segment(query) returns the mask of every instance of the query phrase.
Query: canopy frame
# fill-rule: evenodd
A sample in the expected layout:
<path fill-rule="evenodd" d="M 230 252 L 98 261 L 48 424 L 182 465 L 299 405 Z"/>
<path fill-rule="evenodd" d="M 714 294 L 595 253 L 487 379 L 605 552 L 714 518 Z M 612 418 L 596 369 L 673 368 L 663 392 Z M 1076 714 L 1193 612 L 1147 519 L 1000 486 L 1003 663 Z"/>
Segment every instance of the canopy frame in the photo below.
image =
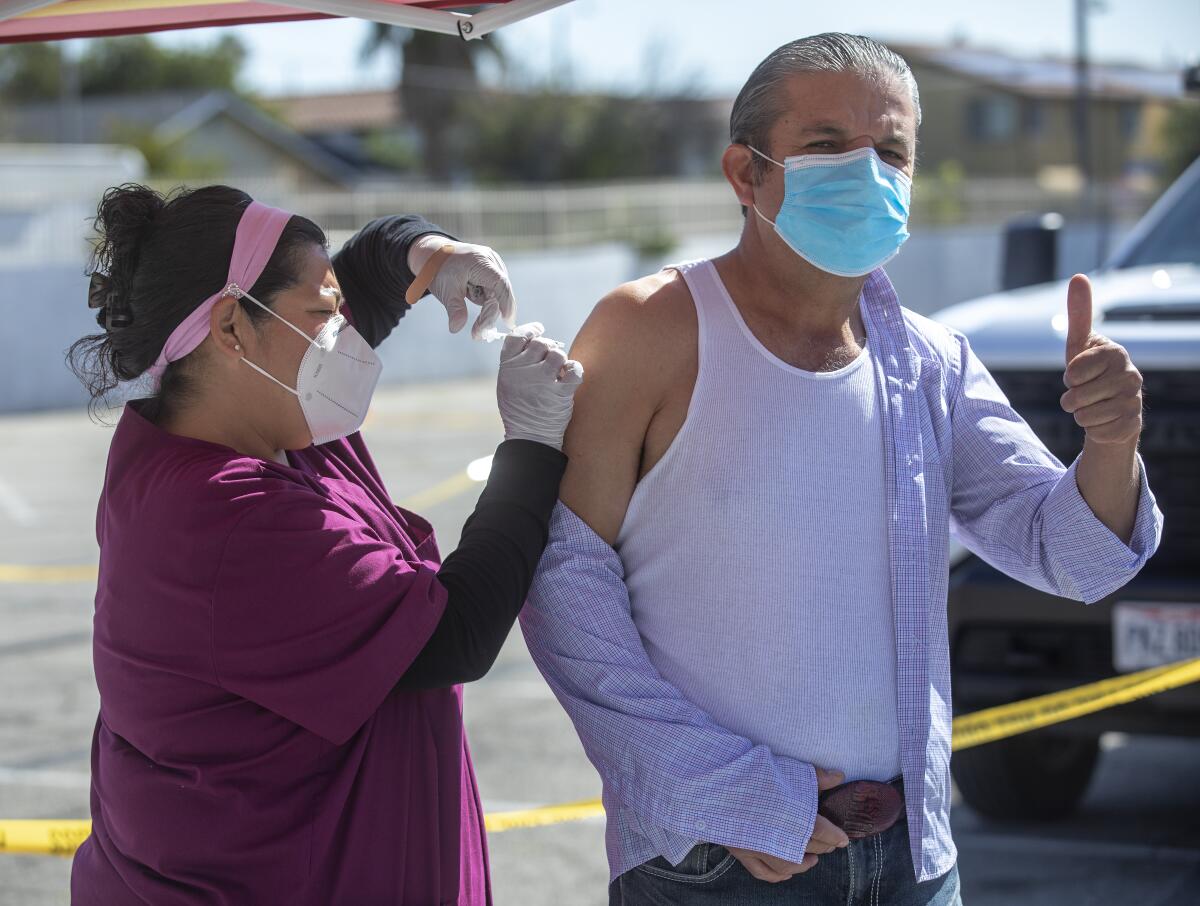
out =
<path fill-rule="evenodd" d="M 509 0 L 472 14 L 468 14 L 446 9 L 433 9 L 373 0 L 287 0 L 287 3 L 269 3 L 283 10 L 294 10 L 301 18 L 306 11 L 313 18 L 328 17 L 349 17 L 461 37 L 465 40 L 478 40 L 504 26 L 520 21 L 572 1 L 568 0 Z M 56 4 L 61 0 L 0 0 L 0 23 Z M 61 35 L 51 39 L 60 41 L 74 35 Z"/>
<path fill-rule="evenodd" d="M 566 3 L 571 0 L 514 0 L 471 14 L 379 3 L 372 0 L 289 0 L 288 6 L 344 17 L 355 17 L 382 23 L 459 36 L 466 40 L 478 40 L 506 25 L 517 22 Z"/>

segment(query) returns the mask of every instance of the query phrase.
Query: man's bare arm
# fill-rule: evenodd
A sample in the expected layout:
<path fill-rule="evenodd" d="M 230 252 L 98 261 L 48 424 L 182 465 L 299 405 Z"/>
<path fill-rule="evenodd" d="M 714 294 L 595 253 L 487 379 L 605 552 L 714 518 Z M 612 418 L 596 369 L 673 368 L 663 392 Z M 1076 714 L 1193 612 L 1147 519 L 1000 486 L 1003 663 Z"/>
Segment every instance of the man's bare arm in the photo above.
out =
<path fill-rule="evenodd" d="M 561 500 L 611 546 L 615 541 L 640 474 L 648 429 L 673 389 L 678 392 L 680 379 L 686 381 L 688 364 L 695 361 L 696 334 L 695 315 L 684 283 L 674 272 L 663 272 L 623 286 L 600 301 L 578 335 L 569 354 L 584 366 L 587 377 L 575 397 L 574 414 L 563 445 L 570 462 L 560 490 Z"/>

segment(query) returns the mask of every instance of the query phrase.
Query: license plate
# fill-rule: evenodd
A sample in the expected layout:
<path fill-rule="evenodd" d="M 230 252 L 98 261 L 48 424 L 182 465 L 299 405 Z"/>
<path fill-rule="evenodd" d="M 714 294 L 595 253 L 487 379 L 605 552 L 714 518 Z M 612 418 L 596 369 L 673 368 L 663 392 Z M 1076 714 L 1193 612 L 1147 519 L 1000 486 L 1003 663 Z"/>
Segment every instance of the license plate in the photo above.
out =
<path fill-rule="evenodd" d="M 1158 666 L 1200 656 L 1200 605 L 1139 602 L 1121 602 L 1114 608 L 1113 631 L 1114 666 L 1117 671 L 1125 672 Z"/>

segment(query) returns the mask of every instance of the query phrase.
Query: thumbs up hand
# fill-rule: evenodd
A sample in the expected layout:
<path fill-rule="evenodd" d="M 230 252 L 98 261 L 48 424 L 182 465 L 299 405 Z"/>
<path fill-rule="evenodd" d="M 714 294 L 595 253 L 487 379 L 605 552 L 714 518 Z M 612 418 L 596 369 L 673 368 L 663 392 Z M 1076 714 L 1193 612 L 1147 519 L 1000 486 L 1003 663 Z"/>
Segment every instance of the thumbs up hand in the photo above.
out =
<path fill-rule="evenodd" d="M 1088 441 L 1103 444 L 1126 444 L 1137 441 L 1142 425 L 1142 377 L 1123 347 L 1092 332 L 1092 294 L 1090 282 L 1086 276 L 1077 273 L 1071 280 L 1068 289 L 1068 328 L 1066 342 L 1066 368 L 1063 381 L 1069 389 L 1061 398 L 1062 409 L 1073 414 L 1077 424 L 1084 428 Z"/>

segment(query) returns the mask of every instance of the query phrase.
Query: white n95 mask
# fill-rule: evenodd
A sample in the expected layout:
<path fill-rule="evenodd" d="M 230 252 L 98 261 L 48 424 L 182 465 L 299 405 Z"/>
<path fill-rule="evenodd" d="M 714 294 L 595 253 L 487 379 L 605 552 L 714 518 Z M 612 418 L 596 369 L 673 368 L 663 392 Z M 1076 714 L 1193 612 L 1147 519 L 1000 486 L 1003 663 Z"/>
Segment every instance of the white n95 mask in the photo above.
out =
<path fill-rule="evenodd" d="M 381 360 L 363 337 L 340 315 L 336 315 L 322 327 L 315 339 L 234 284 L 230 284 L 226 291 L 237 298 L 247 298 L 284 323 L 310 344 L 299 366 L 295 388 L 287 386 L 262 368 L 243 357 L 242 361 L 281 387 L 297 396 L 315 445 L 324 444 L 349 435 L 361 428 L 382 369 Z"/>

